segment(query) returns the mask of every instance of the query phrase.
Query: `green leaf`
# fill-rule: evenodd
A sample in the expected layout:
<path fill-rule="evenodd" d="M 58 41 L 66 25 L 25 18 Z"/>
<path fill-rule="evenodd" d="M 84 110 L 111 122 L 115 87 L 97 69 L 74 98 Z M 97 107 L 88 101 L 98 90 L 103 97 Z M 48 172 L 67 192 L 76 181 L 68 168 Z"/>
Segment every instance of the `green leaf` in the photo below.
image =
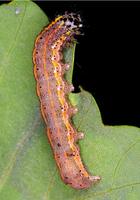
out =
<path fill-rule="evenodd" d="M 33 73 L 32 54 L 34 42 L 37 35 L 48 22 L 48 18 L 35 3 L 28 1 L 14 1 L 8 4 L 5 4 L 0 7 L 0 112 L 0 200 L 63 200 L 61 199 L 73 200 L 135 200 L 140 198 L 140 128 L 129 126 L 105 126 L 103 125 L 99 109 L 93 97 L 87 92 L 83 90 L 77 94 L 70 94 L 70 99 L 73 105 L 77 106 L 79 111 L 77 115 L 73 118 L 73 122 L 77 129 L 85 133 L 85 138 L 79 142 L 82 158 L 88 170 L 94 175 L 99 175 L 103 178 L 99 183 L 86 190 L 75 190 L 66 185 L 62 182 L 57 169 L 49 143 L 46 136 L 46 127 L 40 113 L 40 107 L 38 98 L 36 94 L 36 84 Z M 65 60 L 73 66 L 74 52 L 74 48 L 69 48 L 65 53 Z M 66 76 L 70 83 L 72 75 L 72 68 Z"/>

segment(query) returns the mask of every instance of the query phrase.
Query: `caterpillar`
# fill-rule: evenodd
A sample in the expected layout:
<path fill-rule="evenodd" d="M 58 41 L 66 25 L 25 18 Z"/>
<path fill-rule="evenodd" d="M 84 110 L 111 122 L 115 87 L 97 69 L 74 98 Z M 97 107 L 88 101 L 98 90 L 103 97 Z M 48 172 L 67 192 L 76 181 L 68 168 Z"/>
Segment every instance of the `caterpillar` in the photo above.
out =
<path fill-rule="evenodd" d="M 101 178 L 98 176 L 92 176 L 88 173 L 83 164 L 80 155 L 80 151 L 77 142 L 79 139 L 83 138 L 84 134 L 77 132 L 75 127 L 73 126 L 71 118 L 77 111 L 77 108 L 73 107 L 68 98 L 68 94 L 75 89 L 72 84 L 68 84 L 64 77 L 64 75 L 69 68 L 69 64 L 63 62 L 63 49 L 73 40 L 74 36 L 80 34 L 80 29 L 82 26 L 81 19 L 78 14 L 70 13 L 66 13 L 63 15 L 59 16 L 46 27 L 44 29 L 37 37 L 35 41 L 35 46 L 33 52 L 34 73 L 37 84 L 37 94 L 39 97 L 41 105 L 41 112 L 47 127 L 47 135 L 52 148 L 55 160 L 57 165 L 60 172 L 61 177 L 64 183 L 69 185 L 73 188 L 78 189 L 84 189 L 89 188 L 92 184 L 97 182 Z"/>

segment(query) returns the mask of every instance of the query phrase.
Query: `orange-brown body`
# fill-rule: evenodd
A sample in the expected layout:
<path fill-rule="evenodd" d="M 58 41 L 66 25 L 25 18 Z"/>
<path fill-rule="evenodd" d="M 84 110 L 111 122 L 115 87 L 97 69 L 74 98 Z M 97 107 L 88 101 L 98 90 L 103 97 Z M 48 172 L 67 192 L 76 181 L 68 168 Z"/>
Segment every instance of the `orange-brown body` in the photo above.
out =
<path fill-rule="evenodd" d="M 78 133 L 71 123 L 71 117 L 77 110 L 71 106 L 68 100 L 68 93 L 74 88 L 65 81 L 63 76 L 65 72 L 68 68 L 68 64 L 62 63 L 62 50 L 68 40 L 70 40 L 74 34 L 78 34 L 78 30 L 81 25 L 80 23 L 81 21 L 79 16 L 76 17 L 75 14 L 66 14 L 59 17 L 54 21 L 40 33 L 36 40 L 33 54 L 34 70 L 35 77 L 37 81 L 37 93 L 40 99 L 41 105 L 41 110 L 42 114 L 47 126 L 47 133 L 54 155 L 55 159 L 61 175 L 62 180 L 67 184 L 76 189 L 80 189 L 89 188 L 91 184 L 99 180 L 101 178 L 98 176 L 90 176 L 86 170 L 81 160 L 80 155 L 79 149 L 76 143 L 83 135 L 83 134 Z"/>

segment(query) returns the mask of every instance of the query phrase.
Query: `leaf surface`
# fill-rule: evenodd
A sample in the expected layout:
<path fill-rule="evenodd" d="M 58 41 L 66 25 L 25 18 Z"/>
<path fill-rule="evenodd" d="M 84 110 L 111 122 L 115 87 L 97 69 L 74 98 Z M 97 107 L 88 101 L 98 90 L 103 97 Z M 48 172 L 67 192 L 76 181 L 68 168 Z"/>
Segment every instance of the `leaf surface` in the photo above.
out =
<path fill-rule="evenodd" d="M 98 183 L 87 190 L 79 191 L 73 189 L 66 185 L 62 182 L 57 169 L 49 143 L 46 136 L 46 127 L 40 113 L 40 107 L 39 100 L 36 94 L 36 84 L 33 73 L 32 53 L 35 39 L 38 34 L 48 23 L 48 18 L 35 3 L 28 1 L 14 1 L 10 3 L 0 6 L 0 112 L 0 200 L 60 200 L 64 199 L 73 200 L 135 200 L 140 198 L 140 128 L 129 126 L 105 126 L 102 122 L 100 111 L 92 95 L 82 89 L 80 93 L 76 94 L 70 94 L 70 99 L 73 105 L 77 106 L 79 111 L 73 118 L 73 122 L 77 130 L 85 133 L 85 138 L 79 142 L 82 158 L 89 172 L 94 175 L 100 175 L 103 179 Z M 74 53 L 75 47 L 65 50 L 65 61 L 71 64 L 71 69 L 66 76 L 67 80 L 71 81 L 72 75 L 72 69 L 74 57 Z"/>

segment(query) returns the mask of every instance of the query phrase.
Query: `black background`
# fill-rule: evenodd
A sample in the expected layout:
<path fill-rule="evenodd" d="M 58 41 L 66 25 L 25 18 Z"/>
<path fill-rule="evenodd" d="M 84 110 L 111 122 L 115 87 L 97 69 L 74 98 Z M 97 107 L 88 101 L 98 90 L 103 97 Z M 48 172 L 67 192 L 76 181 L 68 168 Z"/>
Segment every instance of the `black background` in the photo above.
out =
<path fill-rule="evenodd" d="M 140 2 L 105 2 L 97 1 L 99 2 L 91 1 L 62 1 L 64 2 L 56 1 L 35 1 L 36 4 L 46 13 L 50 20 L 54 19 L 58 14 L 62 14 L 66 11 L 79 13 L 83 20 L 83 28 L 84 36 L 79 36 L 77 39 L 78 43 L 76 49 L 74 73 L 73 82 L 77 92 L 78 90 L 78 86 L 81 85 L 86 90 L 92 93 L 100 109 L 104 124 L 113 125 L 129 125 L 140 126 L 140 91 L 139 87 L 140 83 L 139 73 L 140 63 Z"/>
<path fill-rule="evenodd" d="M 140 126 L 140 95 L 139 97 L 140 73 L 139 71 L 140 65 L 140 2 L 102 2 L 86 1 L 80 2 L 76 1 L 62 2 L 55 2 L 36 2 L 44 11 L 51 21 L 57 14 L 62 14 L 66 11 L 80 13 L 83 20 L 83 28 L 84 36 L 79 36 L 77 39 L 79 44 L 77 45 L 76 50 L 74 73 L 73 82 L 77 92 L 78 90 L 78 86 L 81 85 L 86 90 L 93 94 L 100 109 L 104 124 L 116 125 L 120 125 L 122 124 Z"/>

